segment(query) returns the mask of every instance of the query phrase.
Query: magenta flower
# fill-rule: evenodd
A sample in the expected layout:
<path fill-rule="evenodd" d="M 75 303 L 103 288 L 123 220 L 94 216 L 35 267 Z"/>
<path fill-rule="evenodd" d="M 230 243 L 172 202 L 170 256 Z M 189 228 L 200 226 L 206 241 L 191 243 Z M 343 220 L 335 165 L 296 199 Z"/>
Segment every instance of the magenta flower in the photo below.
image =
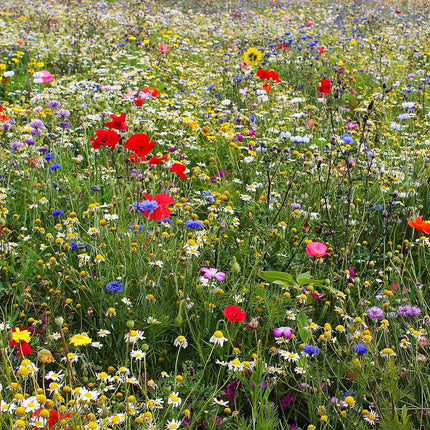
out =
<path fill-rule="evenodd" d="M 226 275 L 224 272 L 218 271 L 218 269 L 214 268 L 201 268 L 201 271 L 205 274 L 202 276 L 206 279 L 216 278 L 218 281 L 222 281 L 225 279 Z"/>
<path fill-rule="evenodd" d="M 164 53 L 168 53 L 169 49 L 170 48 L 166 45 L 163 44 L 159 46 L 158 49 L 160 52 Z"/>
<path fill-rule="evenodd" d="M 273 329 L 273 333 L 275 337 L 284 337 L 289 338 L 292 336 L 292 332 L 295 330 L 288 326 L 286 327 L 281 327 Z"/>
<path fill-rule="evenodd" d="M 330 253 L 327 253 L 327 247 L 325 244 L 317 242 L 312 242 L 307 245 L 306 249 L 306 253 L 309 255 L 316 257 L 321 257 L 325 255 L 330 255 Z"/>

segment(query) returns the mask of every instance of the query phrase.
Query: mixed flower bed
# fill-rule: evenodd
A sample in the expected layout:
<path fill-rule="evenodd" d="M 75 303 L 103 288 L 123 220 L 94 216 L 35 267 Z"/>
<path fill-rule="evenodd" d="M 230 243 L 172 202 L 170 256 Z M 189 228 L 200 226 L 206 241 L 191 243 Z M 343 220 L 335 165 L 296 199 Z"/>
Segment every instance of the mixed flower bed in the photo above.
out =
<path fill-rule="evenodd" d="M 136 1 L 10 1 L 0 10 L 0 276 L 1 428 L 94 429 L 369 429 L 422 429 L 430 427 L 429 298 L 430 171 L 428 167 L 430 116 L 429 18 L 427 9 L 368 1 L 235 3 L 161 3 Z"/>

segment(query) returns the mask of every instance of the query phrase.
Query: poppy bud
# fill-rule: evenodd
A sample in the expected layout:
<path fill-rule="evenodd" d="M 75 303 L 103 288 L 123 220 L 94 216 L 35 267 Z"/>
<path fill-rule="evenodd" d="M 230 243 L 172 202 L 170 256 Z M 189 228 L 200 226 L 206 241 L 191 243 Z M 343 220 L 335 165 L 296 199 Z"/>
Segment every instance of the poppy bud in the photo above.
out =
<path fill-rule="evenodd" d="M 234 257 L 232 258 L 231 267 L 231 271 L 234 273 L 239 274 L 241 271 L 240 265 L 237 262 L 236 258 Z"/>
<path fill-rule="evenodd" d="M 132 320 L 128 320 L 126 325 L 128 329 L 132 329 L 134 326 L 134 321 Z"/>
<path fill-rule="evenodd" d="M 62 327 L 64 322 L 64 319 L 60 316 L 59 316 L 55 318 L 55 323 L 58 327 Z"/>
<path fill-rule="evenodd" d="M 179 305 L 179 309 L 178 314 L 174 321 L 175 324 L 179 326 L 182 324 L 183 320 L 182 316 L 182 312 L 183 306 L 185 302 L 184 298 L 183 300 L 180 301 Z"/>
<path fill-rule="evenodd" d="M 142 349 L 145 353 L 146 352 L 149 350 L 149 345 L 145 343 L 145 344 L 142 345 Z"/>

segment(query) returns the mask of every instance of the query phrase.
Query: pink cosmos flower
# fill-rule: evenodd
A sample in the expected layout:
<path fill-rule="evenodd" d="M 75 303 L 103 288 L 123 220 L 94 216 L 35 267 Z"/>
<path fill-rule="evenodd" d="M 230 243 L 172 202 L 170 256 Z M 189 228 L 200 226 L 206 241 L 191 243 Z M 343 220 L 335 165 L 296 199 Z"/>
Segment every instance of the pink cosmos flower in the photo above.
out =
<path fill-rule="evenodd" d="M 317 242 L 312 242 L 307 245 L 306 249 L 306 253 L 309 255 L 316 257 L 321 257 L 325 255 L 330 255 L 330 253 L 327 253 L 327 247 L 325 244 Z"/>
<path fill-rule="evenodd" d="M 214 268 L 201 268 L 201 271 L 205 274 L 202 276 L 206 279 L 210 279 L 215 277 L 218 281 L 222 281 L 225 279 L 226 275 L 224 272 L 218 271 L 218 269 Z"/>
<path fill-rule="evenodd" d="M 291 327 L 287 326 L 288 327 L 281 327 L 273 329 L 273 333 L 275 337 L 284 337 L 289 338 L 292 336 L 292 332 L 294 331 Z"/>
<path fill-rule="evenodd" d="M 168 53 L 169 49 L 170 48 L 166 45 L 163 44 L 159 46 L 158 49 L 160 52 L 164 53 Z"/>

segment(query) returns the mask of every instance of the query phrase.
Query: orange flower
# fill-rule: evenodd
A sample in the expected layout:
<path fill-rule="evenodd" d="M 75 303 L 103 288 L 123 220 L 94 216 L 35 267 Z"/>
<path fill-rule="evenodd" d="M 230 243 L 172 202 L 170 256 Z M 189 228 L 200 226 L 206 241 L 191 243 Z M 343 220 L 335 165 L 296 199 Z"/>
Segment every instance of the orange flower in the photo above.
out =
<path fill-rule="evenodd" d="M 430 234 L 430 221 L 423 221 L 422 217 L 418 216 L 417 216 L 414 221 L 410 220 L 409 222 L 408 220 L 408 225 L 414 228 L 418 231 L 420 232 L 424 232 L 426 234 Z"/>

